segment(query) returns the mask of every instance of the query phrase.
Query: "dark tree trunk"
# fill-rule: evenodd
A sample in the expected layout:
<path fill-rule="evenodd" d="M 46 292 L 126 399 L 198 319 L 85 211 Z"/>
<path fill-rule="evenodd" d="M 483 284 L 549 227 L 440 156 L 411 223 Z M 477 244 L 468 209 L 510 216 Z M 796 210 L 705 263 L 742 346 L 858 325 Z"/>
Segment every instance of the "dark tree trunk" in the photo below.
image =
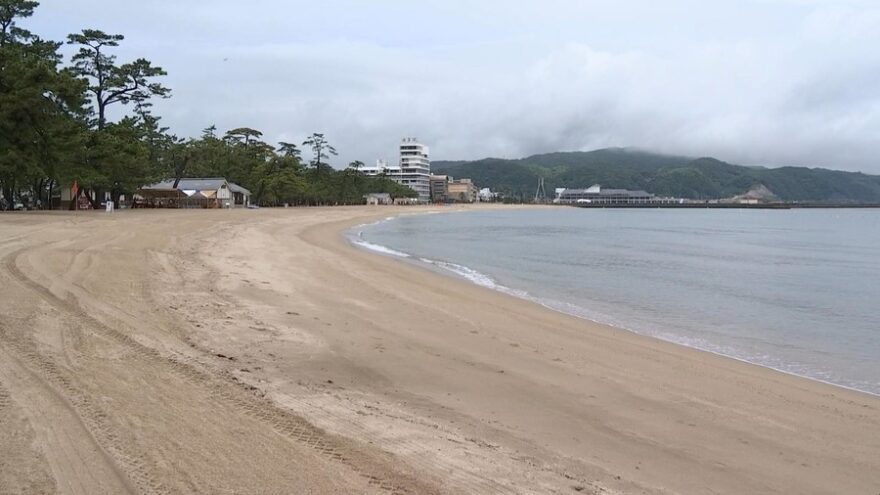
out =
<path fill-rule="evenodd" d="M 56 183 L 55 179 L 50 179 L 49 184 L 47 188 L 47 197 L 48 209 L 54 209 L 54 191 Z"/>
<path fill-rule="evenodd" d="M 178 166 L 175 171 L 175 180 L 173 185 L 173 189 L 177 189 L 178 186 L 181 179 L 185 173 L 190 157 L 187 153 L 184 157 L 182 161 Z"/>
<path fill-rule="evenodd" d="M 14 210 L 13 190 L 14 192 L 14 183 L 15 182 L 11 181 L 4 184 L 2 189 L 3 197 L 6 203 L 6 210 Z"/>
<path fill-rule="evenodd" d="M 257 205 L 262 206 L 262 198 L 264 194 L 265 190 L 265 184 L 261 184 L 255 196 L 256 201 Z"/>
<path fill-rule="evenodd" d="M 43 197 L 46 183 L 46 178 L 41 178 L 37 181 L 35 181 L 35 185 L 34 194 L 36 200 L 35 203 L 39 201 L 39 209 L 44 209 L 45 202 Z"/>
<path fill-rule="evenodd" d="M 105 109 L 106 105 L 103 101 L 102 93 L 98 93 L 98 99 L 97 97 L 98 105 L 98 113 L 99 113 L 97 125 L 99 130 L 103 130 L 105 126 Z"/>
<path fill-rule="evenodd" d="M 17 187 L 17 182 L 13 179 L 8 182 L 4 191 L 4 196 L 7 202 L 7 210 L 11 211 L 14 210 L 16 193 Z"/>

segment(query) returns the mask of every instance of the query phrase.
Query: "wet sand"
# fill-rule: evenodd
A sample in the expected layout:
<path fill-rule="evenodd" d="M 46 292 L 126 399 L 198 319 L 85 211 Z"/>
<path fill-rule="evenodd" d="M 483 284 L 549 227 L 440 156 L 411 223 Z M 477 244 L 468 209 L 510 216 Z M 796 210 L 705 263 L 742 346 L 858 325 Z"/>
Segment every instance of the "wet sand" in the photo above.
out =
<path fill-rule="evenodd" d="M 819 383 L 570 317 L 527 302 L 349 246 L 339 232 L 350 226 L 402 212 L 430 211 L 436 208 L 353 207 L 246 211 L 149 211 L 66 214 L 11 214 L 0 218 L 0 493 L 880 493 L 880 398 Z"/>

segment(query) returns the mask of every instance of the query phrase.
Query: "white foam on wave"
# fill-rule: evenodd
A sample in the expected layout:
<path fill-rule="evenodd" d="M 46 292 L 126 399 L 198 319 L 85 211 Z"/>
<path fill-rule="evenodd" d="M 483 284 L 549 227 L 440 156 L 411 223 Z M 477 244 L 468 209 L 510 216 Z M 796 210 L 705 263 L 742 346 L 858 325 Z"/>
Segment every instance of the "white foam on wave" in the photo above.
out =
<path fill-rule="evenodd" d="M 361 229 L 377 225 L 393 220 L 398 217 L 394 216 L 390 216 L 383 219 L 377 221 L 360 224 L 354 227 L 354 229 Z M 358 232 L 358 238 L 363 234 L 362 230 Z"/>
<path fill-rule="evenodd" d="M 351 243 L 359 247 L 382 254 L 403 258 L 410 258 L 411 256 L 407 253 L 401 252 L 388 247 L 366 241 L 363 237 L 364 231 L 362 229 L 384 223 L 395 219 L 397 216 L 390 216 L 377 221 L 361 224 L 353 228 L 357 231 L 355 235 L 348 234 L 348 236 Z"/>
<path fill-rule="evenodd" d="M 498 284 L 489 276 L 465 266 L 443 261 L 433 261 L 422 258 L 421 261 L 430 263 L 449 271 L 471 282 L 481 286 L 493 289 L 498 289 Z"/>
<path fill-rule="evenodd" d="M 363 248 L 376 252 L 383 254 L 388 255 L 404 258 L 408 258 L 412 257 L 409 254 L 399 251 L 380 245 L 368 242 L 362 239 L 357 239 L 352 241 L 352 243 Z"/>
<path fill-rule="evenodd" d="M 432 265 L 452 273 L 457 276 L 469 281 L 477 285 L 521 298 L 533 299 L 527 292 L 510 288 L 500 284 L 490 276 L 466 266 L 450 262 L 433 260 L 425 258 L 419 258 L 420 262 Z"/>

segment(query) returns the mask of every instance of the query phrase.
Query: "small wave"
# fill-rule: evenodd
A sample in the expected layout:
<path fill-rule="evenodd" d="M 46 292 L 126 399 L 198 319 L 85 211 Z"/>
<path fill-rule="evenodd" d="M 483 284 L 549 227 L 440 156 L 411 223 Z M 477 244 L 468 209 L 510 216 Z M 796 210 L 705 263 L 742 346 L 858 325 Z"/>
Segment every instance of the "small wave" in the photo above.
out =
<path fill-rule="evenodd" d="M 353 229 L 361 229 L 381 224 L 387 222 L 391 221 L 397 218 L 396 216 L 391 216 L 375 221 L 357 225 Z M 362 235 L 363 231 L 359 231 L 358 234 L 359 238 Z"/>
<path fill-rule="evenodd" d="M 385 246 L 380 245 L 369 242 L 361 239 L 351 241 L 356 245 L 369 250 L 383 254 L 388 255 L 404 258 L 408 258 L 412 257 L 409 254 L 392 249 Z"/>
<path fill-rule="evenodd" d="M 534 299 L 527 292 L 510 288 L 500 284 L 490 276 L 466 266 L 450 262 L 433 260 L 425 258 L 419 258 L 420 262 L 432 265 L 441 268 L 469 281 L 477 285 L 521 298 Z"/>
<path fill-rule="evenodd" d="M 498 289 L 499 285 L 489 276 L 465 266 L 447 262 L 440 261 L 432 263 L 438 266 L 456 274 L 478 285 L 493 289 Z"/>
<path fill-rule="evenodd" d="M 350 242 L 355 245 L 368 250 L 382 254 L 403 258 L 410 258 L 411 256 L 407 253 L 401 252 L 385 246 L 369 242 L 363 238 L 364 231 L 362 229 L 394 220 L 398 216 L 390 216 L 376 221 L 358 225 L 354 229 L 358 230 L 353 236 L 351 230 L 347 236 Z"/>

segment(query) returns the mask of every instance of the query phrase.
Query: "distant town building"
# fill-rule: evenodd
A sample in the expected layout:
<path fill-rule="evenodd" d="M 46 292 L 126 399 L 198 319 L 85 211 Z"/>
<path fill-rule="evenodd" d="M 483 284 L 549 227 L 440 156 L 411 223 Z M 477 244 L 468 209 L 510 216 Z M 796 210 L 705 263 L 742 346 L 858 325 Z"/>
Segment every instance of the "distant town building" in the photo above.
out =
<path fill-rule="evenodd" d="M 400 145 L 400 183 L 404 185 L 408 186 L 417 192 L 421 201 L 429 202 L 431 198 L 430 193 L 430 168 L 429 149 L 426 145 L 419 143 L 417 138 L 404 138 Z"/>
<path fill-rule="evenodd" d="M 470 178 L 456 179 L 447 175 L 431 175 L 430 180 L 431 202 L 449 202 L 472 203 L 480 200 L 479 191 Z"/>
<path fill-rule="evenodd" d="M 395 167 L 389 166 L 385 160 L 380 159 L 376 161 L 375 166 L 370 166 L 365 164 L 359 167 L 358 171 L 367 176 L 386 176 L 390 178 L 399 177 L 400 173 L 399 166 Z"/>
<path fill-rule="evenodd" d="M 479 190 L 473 183 L 471 179 L 464 178 L 464 179 L 453 180 L 447 183 L 447 196 L 450 201 L 457 202 L 472 203 L 478 201 L 478 196 Z"/>
<path fill-rule="evenodd" d="M 448 182 L 450 181 L 450 177 L 446 175 L 432 175 L 430 178 L 430 191 L 431 201 L 435 203 L 448 201 Z"/>
<path fill-rule="evenodd" d="M 478 194 L 479 201 L 484 202 L 492 202 L 497 200 L 500 194 L 496 192 L 492 192 L 490 188 L 481 188 Z"/>
<path fill-rule="evenodd" d="M 641 190 L 611 189 L 604 189 L 599 185 L 594 185 L 586 189 L 556 189 L 557 198 L 553 202 L 560 203 L 593 204 L 602 205 L 658 204 L 676 203 L 678 200 L 671 198 L 661 198 Z"/>
<path fill-rule="evenodd" d="M 403 139 L 399 146 L 399 162 L 397 166 L 390 166 L 383 160 L 377 160 L 375 167 L 365 166 L 358 169 L 362 173 L 369 176 L 385 176 L 398 183 L 409 187 L 418 193 L 418 199 L 423 202 L 429 202 L 431 198 L 429 147 L 420 143 L 417 138 L 409 137 Z"/>

